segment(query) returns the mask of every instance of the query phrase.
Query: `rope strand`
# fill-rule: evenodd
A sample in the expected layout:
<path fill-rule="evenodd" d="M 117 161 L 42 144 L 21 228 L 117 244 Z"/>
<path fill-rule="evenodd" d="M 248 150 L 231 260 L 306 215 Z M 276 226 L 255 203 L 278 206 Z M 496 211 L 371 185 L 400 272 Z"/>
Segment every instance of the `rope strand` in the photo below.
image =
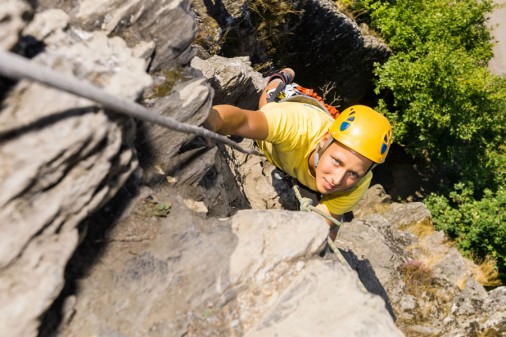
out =
<path fill-rule="evenodd" d="M 326 214 L 324 212 L 312 205 L 312 201 L 310 198 L 302 197 L 298 186 L 294 183 L 293 188 L 294 193 L 300 204 L 300 210 L 306 212 L 314 212 L 329 220 L 337 226 L 338 230 L 341 224 L 341 222 Z M 327 240 L 327 244 L 338 259 L 340 263 L 350 266 L 336 245 L 335 241 L 333 241 L 328 235 Z M 357 287 L 364 293 L 368 293 L 368 291 L 360 279 L 357 279 Z"/>
<path fill-rule="evenodd" d="M 50 68 L 34 63 L 18 55 L 6 51 L 0 50 L 0 74 L 16 79 L 27 79 L 38 82 L 63 91 L 92 100 L 115 112 L 159 125 L 178 132 L 189 133 L 209 138 L 215 141 L 226 144 L 246 154 L 253 154 L 263 156 L 260 152 L 244 148 L 228 138 L 201 127 L 179 122 L 170 117 L 161 115 L 151 111 L 139 104 L 115 97 L 104 90 L 79 79 L 59 73 Z"/>

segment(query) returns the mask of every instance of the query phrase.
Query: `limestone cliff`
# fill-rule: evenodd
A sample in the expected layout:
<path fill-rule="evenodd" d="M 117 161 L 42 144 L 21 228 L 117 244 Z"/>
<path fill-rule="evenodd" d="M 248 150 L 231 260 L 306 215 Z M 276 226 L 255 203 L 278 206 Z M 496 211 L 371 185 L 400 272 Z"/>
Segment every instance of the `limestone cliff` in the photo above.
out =
<path fill-rule="evenodd" d="M 417 231 L 420 226 L 430 227 L 430 215 L 423 205 L 391 203 L 380 187 L 371 188 L 352 222 L 343 224 L 337 242 L 346 263 L 326 248 L 327 226 L 318 216 L 299 212 L 287 180 L 261 157 L 243 155 L 219 145 L 209 150 L 201 139 L 142 123 L 104 109 L 96 103 L 31 82 L 0 78 L 0 231 L 0 335 L 5 336 L 325 336 L 455 336 L 504 334 L 506 293 L 503 286 L 488 293 L 476 280 L 475 266 L 446 244 L 442 233 Z M 218 23 L 219 35 L 234 27 L 248 33 L 248 2 L 205 1 L 195 5 L 196 19 L 188 1 L 44 0 L 36 2 L 9 0 L 0 3 L 0 47 L 23 55 L 40 64 L 87 81 L 129 101 L 139 100 L 152 110 L 198 126 L 205 119 L 212 103 L 231 103 L 253 108 L 264 79 L 252 68 L 248 58 L 211 57 L 208 49 L 195 59 L 192 45 L 197 25 L 205 20 L 202 9 Z M 319 35 L 299 30 L 292 49 L 285 54 L 297 59 L 297 50 L 313 50 L 324 59 L 321 72 L 340 64 L 327 80 L 336 80 L 346 102 L 355 102 L 368 90 L 371 62 L 388 56 L 388 50 L 372 38 L 363 36 L 357 26 L 326 1 L 294 1 L 301 16 L 292 16 L 288 30 L 296 31 L 305 23 L 314 22 Z M 362 64 L 363 77 L 347 76 Z M 324 17 L 326 24 L 316 25 L 316 18 Z M 343 90 L 346 77 L 350 91 Z"/>

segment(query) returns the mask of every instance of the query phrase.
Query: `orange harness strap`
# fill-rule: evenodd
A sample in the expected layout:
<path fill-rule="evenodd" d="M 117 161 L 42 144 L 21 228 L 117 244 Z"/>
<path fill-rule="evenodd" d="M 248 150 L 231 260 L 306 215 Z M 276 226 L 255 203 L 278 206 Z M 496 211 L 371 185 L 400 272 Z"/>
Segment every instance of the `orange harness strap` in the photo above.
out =
<path fill-rule="evenodd" d="M 316 99 L 324 105 L 327 109 L 334 119 L 338 117 L 340 113 L 335 107 L 330 105 L 326 104 L 323 100 L 314 90 L 309 88 L 305 88 L 301 86 L 296 86 L 295 88 L 303 94 L 309 96 L 310 96 Z"/>

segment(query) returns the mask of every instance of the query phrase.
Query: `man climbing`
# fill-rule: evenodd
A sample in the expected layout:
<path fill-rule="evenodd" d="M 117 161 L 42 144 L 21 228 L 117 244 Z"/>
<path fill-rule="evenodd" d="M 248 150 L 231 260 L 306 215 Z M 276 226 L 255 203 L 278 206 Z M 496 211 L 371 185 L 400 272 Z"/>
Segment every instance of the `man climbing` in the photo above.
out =
<path fill-rule="evenodd" d="M 360 105 L 350 106 L 334 119 L 325 106 L 320 101 L 304 95 L 296 95 L 277 101 L 276 97 L 284 90 L 283 97 L 292 95 L 287 89 L 293 81 L 295 74 L 292 69 L 286 68 L 270 77 L 266 87 L 261 94 L 258 110 L 246 110 L 230 105 L 217 105 L 212 108 L 207 119 L 207 128 L 223 135 L 234 135 L 256 140 L 257 144 L 270 162 L 308 188 L 322 195 L 320 203 L 315 207 L 336 219 L 340 219 L 344 213 L 352 210 L 363 196 L 370 184 L 372 176 L 371 168 L 385 161 L 392 139 L 392 132 L 390 124 L 384 116 L 368 107 Z"/>

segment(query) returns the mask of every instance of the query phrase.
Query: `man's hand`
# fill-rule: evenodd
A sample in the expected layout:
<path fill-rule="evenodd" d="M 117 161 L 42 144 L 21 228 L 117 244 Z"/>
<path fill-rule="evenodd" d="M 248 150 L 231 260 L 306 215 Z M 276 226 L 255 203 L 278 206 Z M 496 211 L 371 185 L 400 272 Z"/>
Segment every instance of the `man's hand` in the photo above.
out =
<path fill-rule="evenodd" d="M 325 205 L 321 203 L 319 203 L 319 204 L 315 206 L 317 208 L 329 216 L 337 220 L 337 221 L 341 221 L 342 219 L 342 214 L 335 214 L 331 213 Z M 336 226 L 335 223 L 334 223 L 329 220 L 325 218 L 324 218 L 325 220 L 329 225 L 332 228 Z"/>

